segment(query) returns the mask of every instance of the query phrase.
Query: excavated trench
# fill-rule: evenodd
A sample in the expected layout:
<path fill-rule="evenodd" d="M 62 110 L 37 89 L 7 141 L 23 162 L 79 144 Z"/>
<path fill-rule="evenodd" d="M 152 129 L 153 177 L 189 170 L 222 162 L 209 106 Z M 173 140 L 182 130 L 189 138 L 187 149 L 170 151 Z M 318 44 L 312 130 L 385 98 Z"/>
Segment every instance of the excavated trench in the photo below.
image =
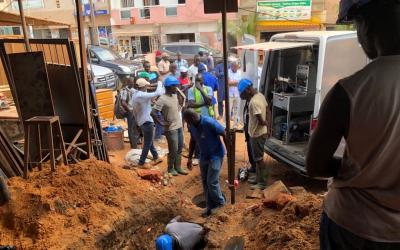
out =
<path fill-rule="evenodd" d="M 181 207 L 178 205 L 181 201 L 178 202 L 179 199 L 173 200 L 169 200 L 158 197 L 150 201 L 152 202 L 146 206 L 139 204 L 133 204 L 126 210 L 128 215 L 122 220 L 117 222 L 112 226 L 112 230 L 108 233 L 99 237 L 96 242 L 96 247 L 100 249 L 154 249 L 154 242 L 157 237 L 162 234 L 165 227 L 169 222 L 171 220 L 177 216 L 185 213 L 185 211 L 191 213 L 192 211 Z M 205 198 L 202 192 L 198 193 L 202 188 L 197 176 L 196 176 L 187 180 L 176 189 L 186 190 L 179 194 L 198 208 L 205 208 L 206 206 Z M 148 201 L 154 197 L 142 197 Z"/>

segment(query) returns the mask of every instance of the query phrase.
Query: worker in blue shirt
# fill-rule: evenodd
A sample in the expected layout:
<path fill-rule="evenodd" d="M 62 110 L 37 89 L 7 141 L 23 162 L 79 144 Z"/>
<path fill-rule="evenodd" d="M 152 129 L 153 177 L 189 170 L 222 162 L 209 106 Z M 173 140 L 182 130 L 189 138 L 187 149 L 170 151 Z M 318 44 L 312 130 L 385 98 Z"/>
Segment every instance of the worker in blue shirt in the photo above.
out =
<path fill-rule="evenodd" d="M 214 67 L 213 72 L 216 77 L 217 77 L 218 81 L 218 88 L 217 92 L 218 104 L 218 120 L 222 119 L 222 118 L 224 114 L 224 109 L 225 89 L 225 80 L 224 69 L 224 65 L 223 61 L 219 61 L 217 65 Z M 230 68 L 230 64 L 228 64 L 228 69 Z"/>
<path fill-rule="evenodd" d="M 208 216 L 216 212 L 216 210 L 226 203 L 221 191 L 219 178 L 222 164 L 225 153 L 224 147 L 220 137 L 222 137 L 226 145 L 226 134 L 223 126 L 214 119 L 209 117 L 203 116 L 197 113 L 192 109 L 186 109 L 183 116 L 188 125 L 191 138 L 189 147 L 188 168 L 192 169 L 192 158 L 196 144 L 199 146 L 201 154 L 200 155 L 200 168 L 204 193 L 206 200 L 206 209 L 202 215 L 204 216 Z"/>

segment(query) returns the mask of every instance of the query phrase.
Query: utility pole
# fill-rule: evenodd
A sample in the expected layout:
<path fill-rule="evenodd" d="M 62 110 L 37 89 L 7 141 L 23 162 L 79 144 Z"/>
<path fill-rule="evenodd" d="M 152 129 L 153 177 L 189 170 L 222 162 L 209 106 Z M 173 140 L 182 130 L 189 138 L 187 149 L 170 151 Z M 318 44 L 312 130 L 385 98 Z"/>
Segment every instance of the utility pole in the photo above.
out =
<path fill-rule="evenodd" d="M 90 12 L 91 30 L 90 32 L 91 40 L 92 45 L 99 45 L 98 38 L 98 28 L 96 24 L 95 17 L 95 6 L 93 2 L 93 0 L 89 0 L 90 8 Z"/>
<path fill-rule="evenodd" d="M 26 23 L 23 6 L 22 1 L 23 0 L 18 0 L 18 3 L 20 15 L 23 32 L 24 39 L 25 43 L 26 50 L 29 52 L 31 52 L 31 48 L 29 42 L 29 37 Z"/>

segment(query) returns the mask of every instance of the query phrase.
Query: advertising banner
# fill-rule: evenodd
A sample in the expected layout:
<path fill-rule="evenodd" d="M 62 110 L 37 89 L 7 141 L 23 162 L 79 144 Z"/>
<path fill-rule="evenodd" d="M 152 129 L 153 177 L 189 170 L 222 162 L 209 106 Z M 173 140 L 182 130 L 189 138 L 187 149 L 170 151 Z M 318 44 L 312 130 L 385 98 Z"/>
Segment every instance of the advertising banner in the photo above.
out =
<path fill-rule="evenodd" d="M 258 1 L 257 4 L 258 20 L 261 21 L 286 20 L 311 20 L 312 0 L 267 0 L 265 1 Z"/>

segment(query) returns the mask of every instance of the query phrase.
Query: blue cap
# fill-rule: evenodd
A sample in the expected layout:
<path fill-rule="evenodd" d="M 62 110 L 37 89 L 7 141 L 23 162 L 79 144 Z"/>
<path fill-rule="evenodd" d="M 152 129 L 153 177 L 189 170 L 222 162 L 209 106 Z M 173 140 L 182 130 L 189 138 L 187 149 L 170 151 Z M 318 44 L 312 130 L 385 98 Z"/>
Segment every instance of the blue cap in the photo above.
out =
<path fill-rule="evenodd" d="M 201 62 L 198 66 L 198 73 L 202 73 L 206 71 L 206 68 L 204 64 L 202 63 Z"/>
<path fill-rule="evenodd" d="M 252 81 L 248 79 L 243 79 L 239 81 L 238 86 L 239 93 L 242 94 L 245 90 L 253 85 Z"/>
<path fill-rule="evenodd" d="M 179 83 L 178 79 L 172 76 L 169 76 L 165 78 L 164 81 L 164 85 L 165 87 L 169 87 L 178 86 L 179 84 Z"/>
<path fill-rule="evenodd" d="M 173 248 L 173 239 L 170 235 L 166 234 L 165 234 L 161 236 L 159 236 L 156 240 L 156 250 L 172 250 Z"/>

